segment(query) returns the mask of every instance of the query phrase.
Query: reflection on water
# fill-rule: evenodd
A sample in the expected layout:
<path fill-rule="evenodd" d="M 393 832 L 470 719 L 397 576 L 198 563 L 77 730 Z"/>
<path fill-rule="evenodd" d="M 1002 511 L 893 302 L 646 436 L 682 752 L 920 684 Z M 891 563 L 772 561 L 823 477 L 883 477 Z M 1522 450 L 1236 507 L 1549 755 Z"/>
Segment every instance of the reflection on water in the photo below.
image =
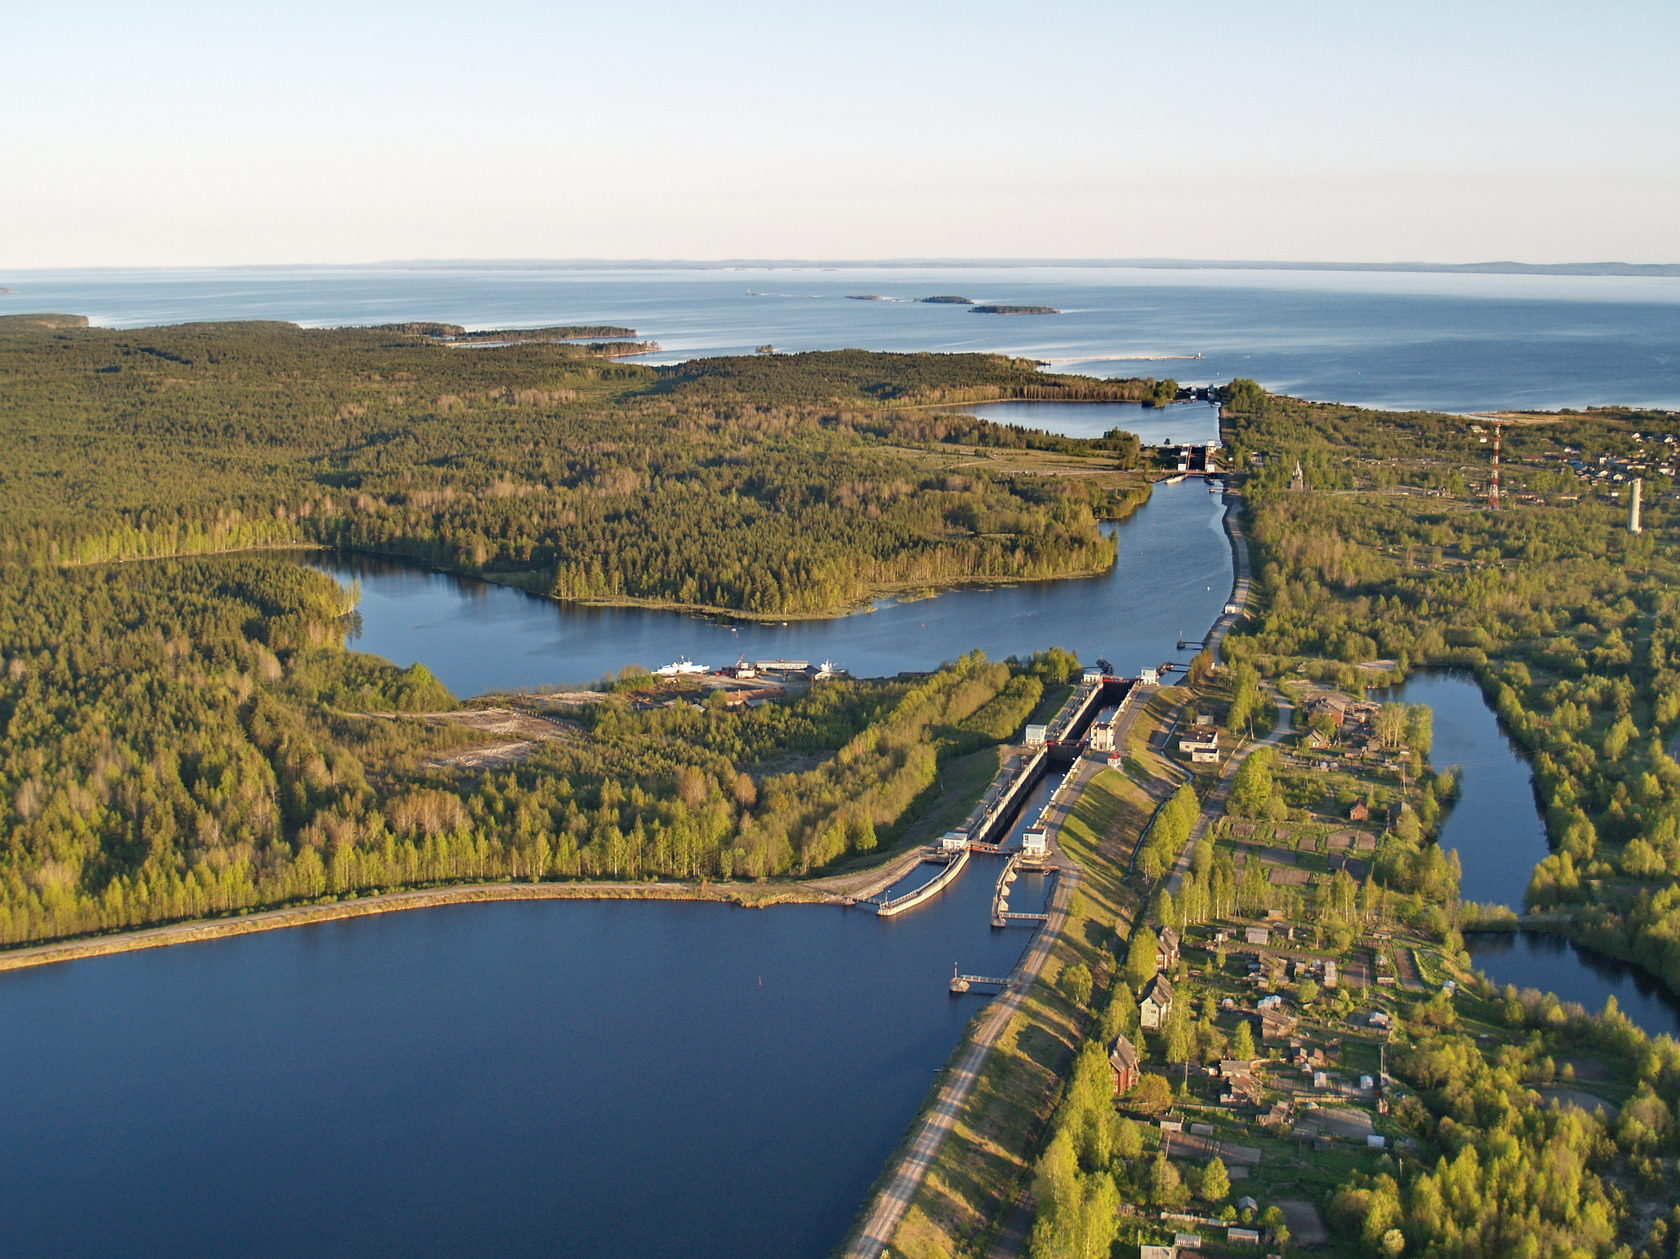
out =
<path fill-rule="evenodd" d="M 457 695 L 592 681 L 632 663 L 653 669 L 683 657 L 716 667 L 745 658 L 832 659 L 858 676 L 890 676 L 905 670 L 928 670 L 978 647 L 994 660 L 1061 645 L 1088 661 L 1104 657 L 1129 674 L 1174 658 L 1180 631 L 1198 635 L 1215 619 L 1231 591 L 1233 561 L 1221 525 L 1224 501 L 1195 480 L 1157 487 L 1150 501 L 1115 529 L 1121 554 L 1113 570 L 1099 577 L 958 590 L 914 602 L 882 601 L 873 610 L 835 619 L 778 624 L 726 622 L 667 611 L 562 604 L 506 588 L 361 556 L 313 556 L 310 562 L 343 582 L 361 582 L 360 631 L 348 645 L 404 664 L 421 660 Z"/>
<path fill-rule="evenodd" d="M 1461 793 L 1441 830 L 1440 845 L 1458 851 L 1463 869 L 1461 896 L 1474 902 L 1520 906 L 1534 868 L 1549 852 L 1545 829 L 1534 796 L 1531 771 L 1501 731 L 1477 684 L 1468 675 L 1453 673 L 1417 674 L 1384 698 L 1429 705 L 1434 710 L 1432 763 L 1438 768 L 1458 767 Z"/>
<path fill-rule="evenodd" d="M 1579 1003 L 1595 1014 L 1603 1009 L 1607 997 L 1614 996 L 1620 1009 L 1649 1033 L 1680 1036 L 1680 1001 L 1648 974 L 1564 938 L 1537 932 L 1506 933 L 1487 932 L 1468 935 L 1467 942 L 1477 967 L 1499 983 L 1553 992 L 1566 1001 Z"/>
<path fill-rule="evenodd" d="M 1549 853 L 1545 828 L 1534 794 L 1530 769 L 1501 731 L 1477 684 L 1465 674 L 1417 674 L 1385 698 L 1430 705 L 1434 712 L 1432 761 L 1437 767 L 1459 766 L 1461 794 L 1441 830 L 1440 844 L 1457 850 L 1463 867 L 1462 894 L 1466 900 L 1520 907 L 1534 866 Z M 1650 1034 L 1680 1034 L 1680 1003 L 1647 973 L 1563 939 L 1539 933 L 1484 933 L 1468 934 L 1465 942 L 1476 966 L 1498 983 L 1549 990 L 1596 1013 L 1613 994 L 1625 1013 Z"/>

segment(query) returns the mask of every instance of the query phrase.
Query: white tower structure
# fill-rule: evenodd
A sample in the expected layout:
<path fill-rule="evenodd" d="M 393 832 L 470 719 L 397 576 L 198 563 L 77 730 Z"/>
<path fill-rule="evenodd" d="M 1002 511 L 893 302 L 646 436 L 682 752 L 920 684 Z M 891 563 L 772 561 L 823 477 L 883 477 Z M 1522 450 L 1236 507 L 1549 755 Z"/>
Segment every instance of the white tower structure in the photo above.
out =
<path fill-rule="evenodd" d="M 1642 478 L 1635 477 L 1632 483 L 1628 529 L 1631 534 L 1642 534 L 1641 508 L 1642 504 Z"/>

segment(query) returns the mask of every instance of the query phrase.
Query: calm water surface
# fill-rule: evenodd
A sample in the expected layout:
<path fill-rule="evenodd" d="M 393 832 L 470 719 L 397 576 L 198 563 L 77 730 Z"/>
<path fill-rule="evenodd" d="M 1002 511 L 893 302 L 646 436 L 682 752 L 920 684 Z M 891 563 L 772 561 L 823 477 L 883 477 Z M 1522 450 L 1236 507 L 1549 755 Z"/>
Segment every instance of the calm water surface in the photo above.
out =
<path fill-rule="evenodd" d="M 824 1255 L 838 1241 L 980 1001 L 946 994 L 952 962 L 973 973 L 1005 974 L 1030 937 L 1025 930 L 992 931 L 987 914 L 997 862 L 978 858 L 950 890 L 923 908 L 887 921 L 860 910 L 805 906 L 753 911 L 690 903 L 593 902 L 475 905 L 387 915 L 0 975 L 0 1124 L 12 1153 L 0 1182 L 5 1254 L 76 1256 L 563 1254 L 658 1256 Z"/>
<path fill-rule="evenodd" d="M 1503 733 L 1474 680 L 1461 674 L 1416 674 L 1391 696 L 1407 703 L 1427 703 L 1434 711 L 1434 765 L 1461 767 L 1461 796 L 1441 829 L 1440 844 L 1458 851 L 1463 868 L 1462 895 L 1467 900 L 1520 907 L 1533 869 L 1549 852 L 1545 829 L 1533 792 L 1531 771 Z M 1539 932 L 1469 934 L 1466 944 L 1477 967 L 1497 982 L 1550 991 L 1597 1012 L 1613 994 L 1624 1012 L 1650 1034 L 1680 1034 L 1680 1002 L 1645 973 L 1569 941 Z"/>
<path fill-rule="evenodd" d="M 858 676 L 888 676 L 903 670 L 928 670 L 978 647 L 995 659 L 1061 645 L 1089 662 L 1103 656 L 1126 674 L 1183 655 L 1174 649 L 1181 629 L 1197 638 L 1218 615 L 1232 587 L 1232 558 L 1221 525 L 1224 501 L 1197 481 L 1157 486 L 1151 500 L 1116 529 L 1121 557 L 1111 572 L 1095 578 L 961 590 L 917 602 L 883 602 L 872 611 L 833 620 L 732 625 L 668 611 L 570 606 L 506 588 L 361 557 L 322 558 L 311 561 L 343 582 L 361 582 L 361 632 L 349 645 L 405 664 L 422 660 L 452 691 L 466 696 L 497 689 L 587 682 L 634 663 L 653 669 L 684 656 L 715 667 L 746 658 L 832 659 Z"/>
<path fill-rule="evenodd" d="M 1044 430 L 1072 437 L 1099 438 L 1115 427 L 1138 434 L 1144 445 L 1218 443 L 1218 406 L 1204 402 L 1174 403 L 1162 408 L 1148 408 L 1136 403 L 1039 402 L 1021 400 L 951 408 L 1000 423 Z"/>
<path fill-rule="evenodd" d="M 1042 267 L 896 268 L 586 269 L 560 266 L 456 268 L 417 266 L 383 268 L 229 268 L 17 272 L 0 275 L 0 313 L 63 310 L 115 326 L 251 317 L 331 325 L 433 318 L 479 328 L 607 321 L 631 326 L 665 347 L 658 361 L 751 350 L 767 342 L 787 350 L 844 348 L 1005 352 L 1045 360 L 1058 369 L 1104 376 L 1172 376 L 1186 383 L 1219 383 L 1244 375 L 1282 393 L 1368 405 L 1465 410 L 1513 406 L 1550 408 L 1615 403 L 1680 407 L 1680 280 L 1667 278 L 1508 276 Z M 984 302 L 1056 305 L 1062 315 L 998 317 L 912 299 L 954 292 Z M 878 294 L 890 301 L 847 301 L 847 294 Z"/>
<path fill-rule="evenodd" d="M 1461 795 L 1441 830 L 1440 846 L 1458 851 L 1463 870 L 1460 893 L 1465 900 L 1520 907 L 1535 866 L 1550 853 L 1545 828 L 1534 797 L 1531 771 L 1501 731 L 1476 682 L 1463 674 L 1416 674 L 1390 696 L 1402 702 L 1427 704 L 1434 710 L 1432 763 L 1438 767 L 1460 767 Z"/>

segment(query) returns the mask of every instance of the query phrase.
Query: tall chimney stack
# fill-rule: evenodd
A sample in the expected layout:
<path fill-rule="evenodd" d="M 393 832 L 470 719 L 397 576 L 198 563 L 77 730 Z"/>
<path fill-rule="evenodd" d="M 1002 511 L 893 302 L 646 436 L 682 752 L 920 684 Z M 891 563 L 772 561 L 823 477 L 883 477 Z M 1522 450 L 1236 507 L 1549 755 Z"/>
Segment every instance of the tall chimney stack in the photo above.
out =
<path fill-rule="evenodd" d="M 1642 478 L 1635 477 L 1632 482 L 1628 530 L 1632 534 L 1642 534 L 1641 508 L 1642 492 Z"/>

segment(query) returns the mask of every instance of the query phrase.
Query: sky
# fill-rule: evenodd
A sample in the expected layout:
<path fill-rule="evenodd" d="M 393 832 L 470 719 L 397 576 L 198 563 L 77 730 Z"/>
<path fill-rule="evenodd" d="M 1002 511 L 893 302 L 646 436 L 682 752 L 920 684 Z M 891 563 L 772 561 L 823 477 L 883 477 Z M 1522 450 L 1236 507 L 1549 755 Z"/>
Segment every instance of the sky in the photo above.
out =
<path fill-rule="evenodd" d="M 210 3 L 87 0 L 75 5 L 6 5 L 8 126 L 0 143 L 0 268 L 370 262 L 421 258 L 1195 258 L 1372 261 L 1680 262 L 1680 3 L 1674 0 L 1317 2 L 896 0 L 819 6 L 739 0 L 578 5 L 574 0 Z"/>

